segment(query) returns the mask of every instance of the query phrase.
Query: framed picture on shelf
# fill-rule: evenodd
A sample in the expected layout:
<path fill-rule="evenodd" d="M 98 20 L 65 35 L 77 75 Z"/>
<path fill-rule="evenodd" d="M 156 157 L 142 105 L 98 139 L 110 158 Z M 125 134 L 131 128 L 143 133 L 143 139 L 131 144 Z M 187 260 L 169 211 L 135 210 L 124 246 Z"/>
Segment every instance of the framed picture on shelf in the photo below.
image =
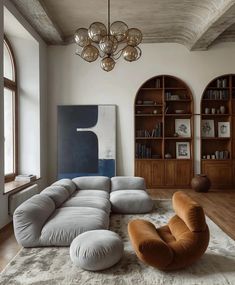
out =
<path fill-rule="evenodd" d="M 230 136 L 230 122 L 218 122 L 218 137 L 225 137 L 229 138 Z"/>
<path fill-rule="evenodd" d="M 190 143 L 188 142 L 176 142 L 176 158 L 179 159 L 190 159 Z"/>
<path fill-rule="evenodd" d="M 190 123 L 190 119 L 175 119 L 175 133 L 176 133 L 181 137 L 191 137 L 191 130 Z"/>
<path fill-rule="evenodd" d="M 201 136 L 204 138 L 211 137 L 215 137 L 214 124 L 214 120 L 202 120 L 201 123 Z"/>

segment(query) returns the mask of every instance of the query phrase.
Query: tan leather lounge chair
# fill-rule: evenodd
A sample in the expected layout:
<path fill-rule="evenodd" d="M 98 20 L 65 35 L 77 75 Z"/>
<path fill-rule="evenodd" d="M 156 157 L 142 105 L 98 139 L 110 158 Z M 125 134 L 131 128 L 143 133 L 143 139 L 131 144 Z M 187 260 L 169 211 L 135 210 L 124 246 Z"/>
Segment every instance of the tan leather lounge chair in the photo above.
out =
<path fill-rule="evenodd" d="M 173 196 L 172 201 L 174 210 L 176 215 L 171 218 L 167 225 L 157 228 L 151 223 L 147 221 L 138 219 L 131 221 L 128 225 L 128 231 L 131 242 L 137 255 L 140 260 L 147 264 L 162 270 L 173 270 L 183 268 L 193 263 L 203 255 L 207 248 L 209 241 L 209 232 L 208 227 L 205 221 L 205 216 L 202 207 L 182 191 L 178 191 Z"/>

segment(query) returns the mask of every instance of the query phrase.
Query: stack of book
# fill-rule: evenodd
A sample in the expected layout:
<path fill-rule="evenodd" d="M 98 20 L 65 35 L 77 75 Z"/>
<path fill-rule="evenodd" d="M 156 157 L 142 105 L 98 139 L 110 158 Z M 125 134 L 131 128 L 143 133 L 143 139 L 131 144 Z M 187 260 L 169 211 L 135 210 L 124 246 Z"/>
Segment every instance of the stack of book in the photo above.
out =
<path fill-rule="evenodd" d="M 15 177 L 15 181 L 20 182 L 22 181 L 27 182 L 31 182 L 36 180 L 36 175 L 30 174 L 20 174 L 22 175 L 18 175 Z"/>
<path fill-rule="evenodd" d="M 160 122 L 156 124 L 156 128 L 153 129 L 152 132 L 151 136 L 154 137 L 161 137 L 162 135 L 162 123 Z"/>
<path fill-rule="evenodd" d="M 205 95 L 204 98 L 205 99 L 214 100 L 212 99 L 221 100 L 228 100 L 229 96 L 229 90 L 208 90 Z"/>
<path fill-rule="evenodd" d="M 218 159 L 229 159 L 229 151 L 225 150 L 226 151 L 216 151 L 215 154 L 215 158 Z"/>
<path fill-rule="evenodd" d="M 137 130 L 136 132 L 136 136 L 139 137 L 150 137 L 150 134 L 148 130 Z"/>
<path fill-rule="evenodd" d="M 161 88 L 161 80 L 160 79 L 156 79 L 155 84 L 156 89 L 157 88 Z"/>
<path fill-rule="evenodd" d="M 136 143 L 136 158 L 151 158 L 152 156 L 152 152 L 151 147 L 149 147 L 144 144 Z"/>

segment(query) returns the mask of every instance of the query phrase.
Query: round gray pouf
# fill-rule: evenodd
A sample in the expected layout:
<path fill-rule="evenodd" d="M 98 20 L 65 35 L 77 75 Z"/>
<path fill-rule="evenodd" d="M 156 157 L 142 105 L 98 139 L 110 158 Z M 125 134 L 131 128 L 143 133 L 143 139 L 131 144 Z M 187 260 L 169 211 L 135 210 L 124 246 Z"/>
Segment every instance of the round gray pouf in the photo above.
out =
<path fill-rule="evenodd" d="M 105 230 L 92 230 L 81 234 L 74 239 L 71 244 L 70 249 L 70 256 L 73 263 L 78 266 L 86 270 L 93 271 L 103 270 L 108 268 L 112 266 L 118 262 L 121 258 L 123 254 L 123 243 L 120 237 L 115 233 L 111 231 Z"/>

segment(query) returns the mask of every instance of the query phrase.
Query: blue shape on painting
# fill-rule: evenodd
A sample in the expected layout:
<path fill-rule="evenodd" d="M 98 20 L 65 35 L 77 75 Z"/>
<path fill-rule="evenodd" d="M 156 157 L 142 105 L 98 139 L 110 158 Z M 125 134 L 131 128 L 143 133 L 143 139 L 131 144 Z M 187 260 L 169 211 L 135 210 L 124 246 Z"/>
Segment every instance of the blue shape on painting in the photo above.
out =
<path fill-rule="evenodd" d="M 75 106 L 77 105 L 68 106 L 64 105 L 66 106 L 58 106 L 58 125 L 59 129 L 58 130 L 62 129 L 64 131 L 68 130 L 69 126 L 69 129 L 76 130 L 76 128 L 90 128 L 96 125 L 98 120 L 98 105 L 93 105 Z"/>
<path fill-rule="evenodd" d="M 99 160 L 99 171 L 97 172 L 89 173 L 85 172 L 81 172 L 59 173 L 58 178 L 58 179 L 67 178 L 71 179 L 76 177 L 87 176 L 107 176 L 111 178 L 111 177 L 115 176 L 115 160 L 113 159 L 103 159 Z"/>

